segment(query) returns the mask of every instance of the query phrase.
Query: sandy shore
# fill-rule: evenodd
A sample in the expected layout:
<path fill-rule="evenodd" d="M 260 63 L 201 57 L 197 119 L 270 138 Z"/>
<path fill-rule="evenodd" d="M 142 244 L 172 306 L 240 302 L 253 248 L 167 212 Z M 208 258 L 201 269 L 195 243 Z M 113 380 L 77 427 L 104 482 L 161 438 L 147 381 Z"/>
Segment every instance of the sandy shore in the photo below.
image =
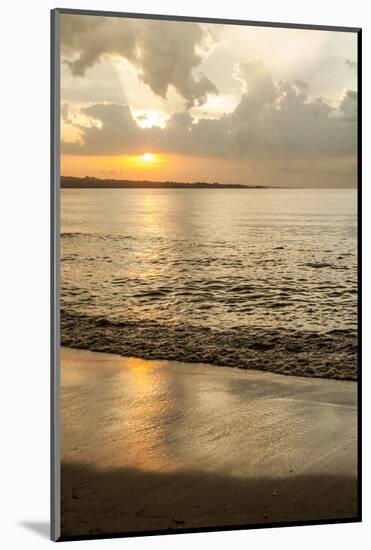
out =
<path fill-rule="evenodd" d="M 356 382 L 303 378 L 205 365 L 136 359 L 101 353 L 63 348 L 61 376 L 62 458 L 62 536 L 155 530 L 181 529 L 263 523 L 357 518 L 356 466 L 357 459 L 356 422 Z"/>

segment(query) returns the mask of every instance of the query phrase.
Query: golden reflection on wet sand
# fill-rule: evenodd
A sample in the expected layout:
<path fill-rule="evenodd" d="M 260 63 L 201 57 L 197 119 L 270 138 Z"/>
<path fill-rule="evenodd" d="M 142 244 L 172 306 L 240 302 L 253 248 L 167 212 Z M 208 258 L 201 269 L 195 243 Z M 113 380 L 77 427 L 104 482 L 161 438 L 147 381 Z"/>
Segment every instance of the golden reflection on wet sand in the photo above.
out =
<path fill-rule="evenodd" d="M 151 472 L 200 471 L 240 477 L 283 476 L 292 473 L 356 473 L 356 383 L 292 377 L 235 369 L 176 363 L 168 361 L 151 361 L 63 348 L 62 353 L 61 386 L 62 462 L 87 464 L 101 470 L 125 467 L 132 467 Z"/>

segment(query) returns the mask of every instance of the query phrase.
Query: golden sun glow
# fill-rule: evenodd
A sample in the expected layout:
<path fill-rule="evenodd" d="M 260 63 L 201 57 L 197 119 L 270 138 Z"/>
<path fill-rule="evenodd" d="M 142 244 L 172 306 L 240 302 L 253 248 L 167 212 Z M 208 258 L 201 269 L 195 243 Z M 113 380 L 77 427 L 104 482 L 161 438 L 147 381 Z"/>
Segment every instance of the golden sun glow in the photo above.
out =
<path fill-rule="evenodd" d="M 163 166 L 164 162 L 164 156 L 157 154 L 148 151 L 141 154 L 136 155 L 122 156 L 122 168 L 127 170 L 131 169 L 139 171 L 142 170 L 148 172 Z"/>
<path fill-rule="evenodd" d="M 149 163 L 154 162 L 155 158 L 153 154 L 148 152 L 142 155 L 142 158 L 144 162 Z"/>

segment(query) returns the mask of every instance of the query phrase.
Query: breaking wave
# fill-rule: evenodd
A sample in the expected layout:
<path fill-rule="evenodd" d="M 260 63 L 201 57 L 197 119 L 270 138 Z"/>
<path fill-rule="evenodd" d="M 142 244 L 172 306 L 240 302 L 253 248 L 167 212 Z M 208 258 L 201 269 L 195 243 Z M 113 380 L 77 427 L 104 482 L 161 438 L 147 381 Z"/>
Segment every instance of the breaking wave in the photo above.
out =
<path fill-rule="evenodd" d="M 176 360 L 186 362 L 208 363 L 216 365 L 275 372 L 283 374 L 351 380 L 357 380 L 357 336 L 355 331 L 350 329 L 318 332 L 280 328 L 276 329 L 265 329 L 258 327 L 238 327 L 225 330 L 215 330 L 205 327 L 179 326 L 170 326 L 149 321 L 134 322 L 114 321 L 101 317 L 71 314 L 62 310 L 61 321 L 61 343 L 66 346 L 102 352 L 107 352 L 150 359 Z"/>

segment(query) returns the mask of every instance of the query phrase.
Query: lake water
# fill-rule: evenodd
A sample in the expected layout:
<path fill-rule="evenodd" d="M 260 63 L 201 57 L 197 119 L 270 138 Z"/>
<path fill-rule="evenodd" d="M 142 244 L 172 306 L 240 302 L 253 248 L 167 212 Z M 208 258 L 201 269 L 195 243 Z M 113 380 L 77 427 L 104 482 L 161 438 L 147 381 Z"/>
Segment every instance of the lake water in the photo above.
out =
<path fill-rule="evenodd" d="M 62 340 L 65 345 L 146 357 L 199 361 L 300 374 L 354 378 L 357 315 L 356 190 L 270 189 L 232 190 L 94 189 L 62 189 L 61 194 L 61 284 Z"/>

